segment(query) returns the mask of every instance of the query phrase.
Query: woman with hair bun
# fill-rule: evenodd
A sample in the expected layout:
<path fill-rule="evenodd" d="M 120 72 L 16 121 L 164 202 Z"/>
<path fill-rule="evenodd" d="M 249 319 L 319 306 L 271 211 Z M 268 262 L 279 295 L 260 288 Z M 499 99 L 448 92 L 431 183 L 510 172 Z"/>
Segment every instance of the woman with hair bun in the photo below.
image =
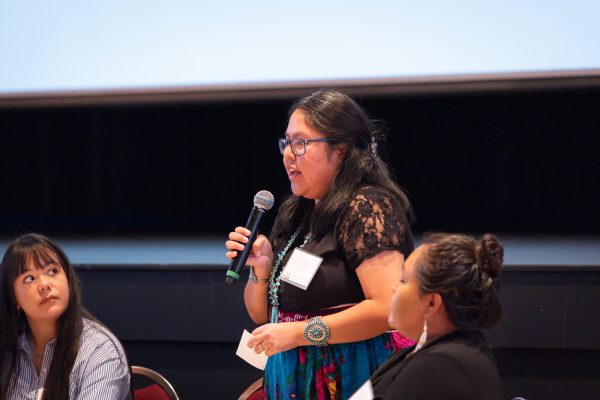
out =
<path fill-rule="evenodd" d="M 425 237 L 424 243 L 415 250 L 403 265 L 401 281 L 396 286 L 388 323 L 403 335 L 415 340 L 417 344 L 396 353 L 376 371 L 371 380 L 376 399 L 502 399 L 501 382 L 494 357 L 480 330 L 497 323 L 501 316 L 501 307 L 499 295 L 499 276 L 503 261 L 503 248 L 494 235 L 486 234 L 478 243 L 471 237 L 459 234 L 433 234 Z"/>

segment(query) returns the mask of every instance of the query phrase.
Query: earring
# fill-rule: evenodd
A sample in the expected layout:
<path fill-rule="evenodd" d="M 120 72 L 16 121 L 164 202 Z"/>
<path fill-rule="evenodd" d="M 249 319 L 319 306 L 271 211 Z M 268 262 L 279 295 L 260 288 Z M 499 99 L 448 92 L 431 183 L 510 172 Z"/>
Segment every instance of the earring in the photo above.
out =
<path fill-rule="evenodd" d="M 427 317 L 424 317 L 424 321 L 423 330 L 421 335 L 413 352 L 416 352 L 420 350 L 426 342 L 427 340 L 428 327 L 427 324 Z"/>

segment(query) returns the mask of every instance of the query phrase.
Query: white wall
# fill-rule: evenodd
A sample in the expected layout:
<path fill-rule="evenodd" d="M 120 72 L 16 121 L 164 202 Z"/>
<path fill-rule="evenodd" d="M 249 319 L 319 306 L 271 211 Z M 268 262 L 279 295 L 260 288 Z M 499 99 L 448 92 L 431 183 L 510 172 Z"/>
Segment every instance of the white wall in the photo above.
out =
<path fill-rule="evenodd" d="M 0 94 L 45 91 L 134 88 L 250 83 L 296 82 L 308 80 L 399 77 L 508 72 L 546 71 L 600 68 L 600 0 L 451 1 L 447 0 L 397 1 L 283 1 L 103 0 L 94 2 L 83 0 L 0 0 Z"/>

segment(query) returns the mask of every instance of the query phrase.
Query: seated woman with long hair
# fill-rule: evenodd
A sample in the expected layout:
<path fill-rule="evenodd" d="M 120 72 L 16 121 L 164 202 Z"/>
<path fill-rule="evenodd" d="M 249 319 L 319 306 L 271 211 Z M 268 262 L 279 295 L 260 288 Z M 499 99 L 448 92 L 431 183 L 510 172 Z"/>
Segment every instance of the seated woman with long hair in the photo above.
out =
<path fill-rule="evenodd" d="M 425 237 L 424 243 L 415 250 L 403 265 L 402 277 L 395 290 L 389 321 L 390 325 L 406 336 L 417 341 L 416 345 L 402 350 L 391 356 L 374 374 L 371 380 L 376 399 L 459 399 L 463 400 L 488 399 L 493 400 L 502 398 L 501 382 L 494 357 L 480 330 L 497 322 L 502 314 L 499 296 L 499 277 L 503 259 L 503 247 L 493 235 L 487 234 L 478 242 L 469 236 L 457 234 L 433 234 Z"/>
<path fill-rule="evenodd" d="M 74 270 L 63 251 L 54 243 L 44 236 L 36 234 L 27 234 L 16 239 L 8 247 L 2 260 L 0 282 L 0 399 L 63 400 L 121 400 L 130 398 L 130 371 L 125 353 L 117 338 L 82 307 L 79 283 Z"/>

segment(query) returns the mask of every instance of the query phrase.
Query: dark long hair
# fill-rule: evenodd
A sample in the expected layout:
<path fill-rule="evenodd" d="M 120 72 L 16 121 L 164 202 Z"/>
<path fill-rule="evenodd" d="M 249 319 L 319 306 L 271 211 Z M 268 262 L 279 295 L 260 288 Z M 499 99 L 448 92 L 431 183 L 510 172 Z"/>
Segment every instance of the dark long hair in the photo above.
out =
<path fill-rule="evenodd" d="M 417 263 L 417 275 L 421 284 L 421 291 L 425 293 L 440 293 L 450 320 L 459 328 L 465 330 L 477 330 L 489 327 L 498 322 L 502 314 L 502 310 L 499 293 L 500 287 L 500 275 L 503 262 L 503 247 L 495 236 L 490 234 L 485 234 L 480 241 L 476 241 L 473 237 L 461 234 L 449 234 L 437 233 L 425 235 L 423 243 L 427 246 L 424 255 Z"/>
<path fill-rule="evenodd" d="M 288 118 L 297 110 L 303 111 L 308 126 L 334 141 L 327 144 L 333 148 L 346 148 L 346 152 L 329 192 L 320 202 L 318 207 L 314 207 L 314 201 L 298 196 L 290 195 L 281 204 L 271 234 L 271 240 L 275 247 L 280 247 L 294 229 L 302 222 L 318 239 L 334 228 L 349 205 L 359 187 L 369 185 L 379 186 L 386 189 L 397 198 L 406 212 L 412 218 L 410 203 L 404 192 L 393 180 L 387 164 L 382 158 L 385 138 L 383 132 L 375 127 L 375 123 L 371 121 L 363 109 L 350 96 L 334 90 L 320 90 L 296 101 L 289 110 Z"/>
<path fill-rule="evenodd" d="M 26 270 L 28 263 L 32 262 L 38 268 L 50 261 L 58 261 L 67 277 L 69 290 L 69 300 L 65 312 L 58 318 L 56 343 L 45 386 L 43 400 L 63 400 L 69 398 L 69 377 L 78 353 L 81 334 L 83 329 L 83 317 L 95 320 L 82 306 L 79 280 L 65 253 L 51 240 L 41 235 L 32 233 L 24 235 L 14 240 L 8 247 L 2 259 L 0 279 L 0 355 L 0 399 L 9 399 L 19 373 L 18 348 L 19 336 L 30 330 L 24 312 L 17 312 L 13 283 L 17 277 Z"/>

